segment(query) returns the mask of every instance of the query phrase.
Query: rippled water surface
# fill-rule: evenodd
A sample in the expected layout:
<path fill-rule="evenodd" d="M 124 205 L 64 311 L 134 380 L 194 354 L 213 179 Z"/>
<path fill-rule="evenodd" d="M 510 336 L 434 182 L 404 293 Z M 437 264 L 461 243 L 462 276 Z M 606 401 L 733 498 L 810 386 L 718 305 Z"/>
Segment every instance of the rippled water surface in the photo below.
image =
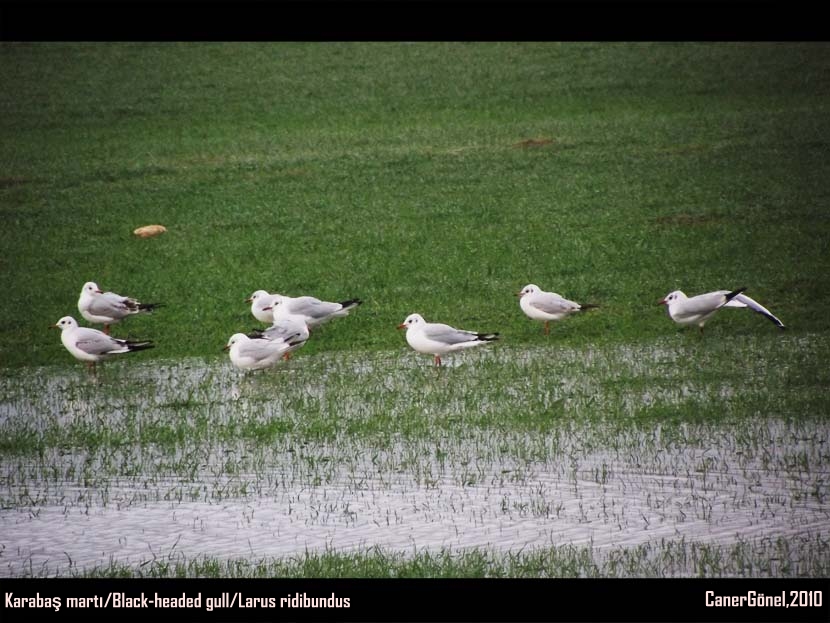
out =
<path fill-rule="evenodd" d="M 119 562 L 138 565 L 156 559 L 286 557 L 316 550 L 353 551 L 377 545 L 396 550 L 484 547 L 507 552 L 568 544 L 607 548 L 676 539 L 723 544 L 760 538 L 830 536 L 830 506 L 827 499 L 830 428 L 825 420 L 767 416 L 754 421 L 637 422 L 636 411 L 654 405 L 734 400 L 738 389 L 715 382 L 702 389 L 691 383 L 636 383 L 626 392 L 595 385 L 584 374 L 560 375 L 544 386 L 538 381 L 511 382 L 471 400 L 466 390 L 440 388 L 450 374 L 494 358 L 538 361 L 544 353 L 501 351 L 437 373 L 408 358 L 319 365 L 315 370 L 319 383 L 299 386 L 309 367 L 299 359 L 270 377 L 241 375 L 226 365 L 194 362 L 132 366 L 92 379 L 81 371 L 8 377 L 1 382 L 0 420 L 6 430 L 52 440 L 29 452 L 6 452 L 0 460 L 0 570 L 1 574 L 52 573 Z M 477 413 L 511 409 L 529 387 L 539 394 L 529 409 L 550 409 L 553 418 L 583 410 L 621 409 L 632 418 L 624 427 L 602 418 L 562 417 L 561 424 L 540 428 L 465 425 L 470 403 Z M 457 417 L 455 424 L 436 426 L 434 434 L 398 432 L 394 418 L 421 417 Z M 631 376 L 655 361 L 672 362 L 672 352 L 652 350 L 650 354 L 618 352 Z M 410 370 L 427 384 L 410 393 L 390 369 L 391 360 L 404 380 Z M 331 426 L 316 437 L 309 419 L 320 418 Z M 389 426 L 366 434 L 374 418 L 391 418 Z M 348 380 L 325 380 L 348 369 Z"/>

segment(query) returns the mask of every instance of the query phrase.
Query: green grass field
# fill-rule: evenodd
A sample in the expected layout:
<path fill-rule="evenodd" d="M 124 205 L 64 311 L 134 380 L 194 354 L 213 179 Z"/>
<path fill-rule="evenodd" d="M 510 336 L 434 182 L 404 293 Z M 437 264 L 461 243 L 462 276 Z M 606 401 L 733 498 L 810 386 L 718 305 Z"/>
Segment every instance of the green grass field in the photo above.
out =
<path fill-rule="evenodd" d="M 0 249 L 0 507 L 4 512 L 75 513 L 130 504 L 215 504 L 219 499 L 255 505 L 298 487 L 342 486 L 354 497 L 386 494 L 385 484 L 405 473 L 416 496 L 448 484 L 473 497 L 481 486 L 505 497 L 504 522 L 525 511 L 565 527 L 587 512 L 560 496 L 559 482 L 641 486 L 649 494 L 648 521 L 679 522 L 724 523 L 755 505 L 770 504 L 787 531 L 714 544 L 694 537 L 603 547 L 569 545 L 505 553 L 484 548 L 403 556 L 397 551 L 313 552 L 294 557 L 195 555 L 152 560 L 151 566 L 91 563 L 64 570 L 71 575 L 532 576 L 827 575 L 828 526 L 797 528 L 827 508 L 830 267 L 830 44 L 521 43 L 6 44 L 0 45 Z M 257 289 L 338 301 L 360 296 L 363 306 L 315 331 L 306 346 L 278 369 L 245 376 L 230 368 L 223 347 L 231 334 L 260 326 L 243 300 Z M 47 328 L 65 314 L 77 317 L 80 288 L 88 281 L 166 307 L 113 326 L 114 336 L 155 340 L 157 347 L 102 366 L 92 378 Z M 705 335 L 673 324 L 657 301 L 678 287 L 690 295 L 739 285 L 784 321 L 786 333 L 746 310 L 724 310 L 707 324 Z M 464 328 L 501 332 L 502 340 L 472 353 L 446 357 L 443 371 L 410 349 L 396 326 L 411 312 Z M 529 282 L 600 308 L 554 325 L 549 337 L 520 311 L 515 293 Z M 9 558 L 20 543 L 0 541 L 0 573 L 44 575 L 51 570 Z M 611 522 L 636 533 L 640 513 L 626 508 Z M 138 239 L 132 229 L 155 222 L 169 229 L 158 238 Z M 680 490 L 653 488 L 652 474 L 681 480 Z M 528 493 L 539 473 L 556 476 Z M 611 521 L 597 509 L 593 522 Z M 290 470 L 279 485 L 272 474 Z"/>
<path fill-rule="evenodd" d="M 92 279 L 104 288 L 168 305 L 152 318 L 129 319 L 113 333 L 157 340 L 157 348 L 135 358 L 215 357 L 231 334 L 257 325 L 242 300 L 257 288 L 332 300 L 360 297 L 366 302 L 351 318 L 328 326 L 304 351 L 407 348 L 394 326 L 414 310 L 433 320 L 501 333 L 513 344 L 539 343 L 539 327 L 520 314 L 514 292 L 531 282 L 578 300 L 600 303 L 603 311 L 557 326 L 555 341 L 570 343 L 619 342 L 670 334 L 676 329 L 654 303 L 675 287 L 690 293 L 743 286 L 796 331 L 827 331 L 830 224 L 827 220 L 830 46 L 811 44 L 700 44 L 474 43 L 192 44 L 4 44 L 0 49 L 4 88 L 0 98 L 0 192 L 3 302 L 0 308 L 0 356 L 5 367 L 71 363 L 56 334 L 44 330 L 63 315 L 74 314 L 82 283 Z M 770 331 L 772 326 L 741 313 L 709 323 L 715 335 Z M 158 239 L 136 239 L 134 227 L 161 222 L 170 230 Z"/>

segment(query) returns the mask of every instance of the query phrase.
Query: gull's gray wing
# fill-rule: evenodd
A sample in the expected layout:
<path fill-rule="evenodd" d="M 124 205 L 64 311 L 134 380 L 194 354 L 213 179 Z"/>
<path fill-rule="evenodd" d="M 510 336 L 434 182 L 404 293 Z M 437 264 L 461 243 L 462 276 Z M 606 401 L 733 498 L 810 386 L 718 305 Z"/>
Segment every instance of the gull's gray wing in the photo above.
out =
<path fill-rule="evenodd" d="M 91 299 L 89 307 L 87 311 L 94 315 L 99 316 L 121 317 L 129 315 L 130 307 L 126 298 L 111 292 L 107 292 L 101 295 L 96 296 Z"/>
<path fill-rule="evenodd" d="M 743 294 L 738 294 L 724 306 L 737 307 L 747 307 L 760 314 L 766 317 L 780 328 L 785 328 L 785 325 L 765 307 L 750 297 Z"/>
<path fill-rule="evenodd" d="M 244 342 L 239 345 L 238 352 L 240 356 L 249 357 L 257 361 L 264 359 L 276 353 L 282 353 L 290 346 L 282 340 L 270 340 L 259 338 L 255 338 Z"/>
<path fill-rule="evenodd" d="M 680 307 L 680 315 L 700 315 L 710 313 L 726 304 L 724 296 L 730 292 L 726 290 L 722 290 L 699 295 L 686 299 Z"/>
<path fill-rule="evenodd" d="M 530 305 L 546 313 L 555 314 L 579 310 L 580 306 L 578 303 L 568 300 L 555 293 L 547 292 L 549 293 L 539 293 L 532 297 L 530 301 Z"/>
<path fill-rule="evenodd" d="M 450 345 L 476 340 L 479 334 L 471 331 L 457 329 L 448 325 L 439 323 L 430 323 L 425 326 L 423 332 L 428 339 Z"/>
<path fill-rule="evenodd" d="M 325 302 L 310 296 L 303 296 L 292 299 L 289 304 L 288 310 L 293 314 L 303 315 L 316 319 L 321 319 L 326 317 L 341 310 L 342 305 L 338 303 Z"/>
<path fill-rule="evenodd" d="M 274 325 L 263 331 L 257 331 L 255 336 L 269 340 L 281 340 L 286 341 L 291 337 L 299 337 L 302 333 L 298 330 L 282 325 Z"/>
<path fill-rule="evenodd" d="M 272 326 L 263 331 L 258 330 L 247 337 L 255 338 L 260 337 L 269 340 L 281 340 L 294 343 L 301 342 L 307 340 L 309 336 L 308 328 L 303 320 L 293 317 L 283 317 L 275 322 Z"/>
<path fill-rule="evenodd" d="M 75 332 L 74 339 L 75 346 L 80 350 L 91 355 L 101 355 L 111 353 L 119 353 L 129 351 L 125 341 L 114 338 L 96 330 L 83 327 L 79 327 Z"/>

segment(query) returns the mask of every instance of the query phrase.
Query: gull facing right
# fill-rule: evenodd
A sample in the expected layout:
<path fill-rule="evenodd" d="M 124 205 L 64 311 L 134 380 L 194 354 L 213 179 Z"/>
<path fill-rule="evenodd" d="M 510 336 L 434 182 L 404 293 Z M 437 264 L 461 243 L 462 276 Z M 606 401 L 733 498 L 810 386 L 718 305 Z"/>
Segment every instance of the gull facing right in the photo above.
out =
<path fill-rule="evenodd" d="M 472 331 L 457 329 L 446 324 L 426 322 L 420 314 L 412 313 L 397 328 L 407 330 L 406 337 L 408 344 L 419 353 L 434 354 L 434 362 L 437 367 L 442 364 L 440 355 L 484 344 L 499 339 L 499 333 L 481 333 Z"/>
<path fill-rule="evenodd" d="M 527 285 L 516 295 L 520 297 L 519 303 L 522 310 L 530 319 L 544 321 L 544 334 L 549 335 L 549 321 L 559 321 L 568 316 L 577 312 L 599 307 L 598 305 L 588 304 L 581 304 L 564 298 L 557 293 L 544 291 L 534 284 Z"/>
<path fill-rule="evenodd" d="M 786 328 L 784 324 L 766 308 L 742 292 L 747 288 L 743 287 L 732 291 L 721 290 L 689 297 L 679 290 L 671 292 L 657 303 L 667 305 L 668 313 L 673 321 L 682 325 L 697 325 L 702 334 L 705 323 L 720 309 L 726 307 L 748 308 L 766 317 L 782 330 Z"/>

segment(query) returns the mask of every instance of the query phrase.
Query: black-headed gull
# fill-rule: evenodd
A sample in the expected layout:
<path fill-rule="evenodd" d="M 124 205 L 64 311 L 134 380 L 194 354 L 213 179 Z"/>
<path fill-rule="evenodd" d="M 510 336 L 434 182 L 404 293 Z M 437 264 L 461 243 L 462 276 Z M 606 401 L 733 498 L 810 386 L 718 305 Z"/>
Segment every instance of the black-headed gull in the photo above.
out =
<path fill-rule="evenodd" d="M 406 330 L 406 338 L 409 345 L 417 352 L 434 355 L 434 362 L 436 366 L 441 366 L 441 355 L 484 344 L 499 339 L 499 333 L 482 333 L 458 329 L 445 324 L 426 322 L 420 314 L 412 313 L 397 328 Z"/>
<path fill-rule="evenodd" d="M 302 317 L 294 315 L 276 319 L 268 329 L 262 330 L 256 329 L 252 332 L 248 334 L 248 338 L 261 338 L 269 340 L 277 340 L 290 341 L 292 344 L 289 349 L 284 352 L 283 357 L 286 361 L 290 357 L 290 353 L 302 347 L 308 339 L 310 334 L 307 326 Z"/>
<path fill-rule="evenodd" d="M 669 316 L 677 323 L 683 325 L 697 325 L 702 333 L 705 324 L 720 308 L 727 307 L 748 308 L 766 317 L 781 329 L 786 329 L 785 325 L 767 309 L 753 299 L 743 294 L 745 287 L 731 291 L 721 290 L 689 297 L 679 290 L 671 292 L 657 303 L 667 305 Z"/>
<path fill-rule="evenodd" d="M 274 366 L 294 344 L 291 340 L 279 339 L 250 338 L 242 333 L 237 333 L 231 336 L 223 350 L 229 350 L 230 361 L 237 367 L 243 370 L 257 370 Z"/>
<path fill-rule="evenodd" d="M 271 294 L 264 290 L 258 290 L 245 300 L 245 302 L 251 303 L 251 312 L 258 321 L 271 324 L 273 321 L 273 312 L 272 308 L 274 303 L 280 296 L 279 294 Z"/>
<path fill-rule="evenodd" d="M 309 329 L 316 327 L 334 318 L 347 316 L 351 310 L 363 302 L 359 299 L 351 299 L 337 303 L 333 302 L 327 302 L 311 296 L 290 297 L 283 295 L 273 295 L 275 299 L 272 305 L 273 320 L 294 315 L 302 317 Z"/>
<path fill-rule="evenodd" d="M 114 338 L 96 329 L 79 326 L 76 320 L 70 316 L 65 316 L 51 327 L 61 329 L 61 340 L 66 349 L 76 358 L 87 363 L 88 367 L 93 368 L 97 362 L 105 360 L 115 355 L 148 349 L 155 347 L 151 341 L 134 341 Z"/>
<path fill-rule="evenodd" d="M 131 315 L 153 311 L 154 309 L 163 305 L 158 303 L 142 303 L 133 298 L 117 294 L 113 292 L 103 292 L 95 282 L 86 282 L 82 288 L 78 303 L 78 308 L 82 316 L 90 323 L 104 325 L 104 333 L 109 335 L 109 326 L 118 322 Z"/>
<path fill-rule="evenodd" d="M 520 297 L 519 303 L 522 310 L 528 317 L 534 320 L 544 321 L 544 334 L 549 335 L 549 322 L 561 320 L 566 317 L 577 312 L 599 307 L 593 304 L 582 304 L 566 299 L 557 293 L 544 291 L 534 284 L 528 284 L 516 295 Z"/>

